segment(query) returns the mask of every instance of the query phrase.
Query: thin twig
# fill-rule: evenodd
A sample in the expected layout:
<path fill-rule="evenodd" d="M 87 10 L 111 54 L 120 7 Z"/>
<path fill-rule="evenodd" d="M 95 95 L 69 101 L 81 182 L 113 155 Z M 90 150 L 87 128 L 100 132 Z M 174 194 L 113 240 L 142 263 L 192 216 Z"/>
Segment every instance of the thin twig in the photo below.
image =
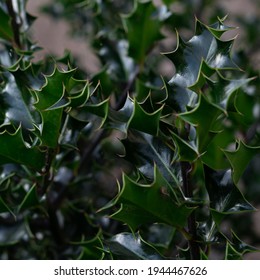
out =
<path fill-rule="evenodd" d="M 11 18 L 11 24 L 14 36 L 14 42 L 15 46 L 21 49 L 22 49 L 22 45 L 20 39 L 20 26 L 17 22 L 17 15 L 14 10 L 12 0 L 6 0 L 6 4 L 8 12 Z"/>
<path fill-rule="evenodd" d="M 200 247 L 198 242 L 196 224 L 196 219 L 195 214 L 193 211 L 190 216 L 188 218 L 188 232 L 191 236 L 191 238 L 189 241 L 190 249 L 191 259 L 200 259 Z M 190 198 L 193 196 L 192 187 L 190 176 L 190 174 L 192 170 L 191 165 L 187 162 L 181 162 L 181 167 L 183 182 L 183 187 L 184 193 L 186 197 Z"/>

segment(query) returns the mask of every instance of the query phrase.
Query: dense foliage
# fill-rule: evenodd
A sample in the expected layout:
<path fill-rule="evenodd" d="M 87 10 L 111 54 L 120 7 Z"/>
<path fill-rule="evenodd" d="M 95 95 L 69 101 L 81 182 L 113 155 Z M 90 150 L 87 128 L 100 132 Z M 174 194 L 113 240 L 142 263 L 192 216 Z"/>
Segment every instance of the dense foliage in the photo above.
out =
<path fill-rule="evenodd" d="M 252 246 L 260 241 L 253 234 L 250 213 L 256 211 L 257 199 L 260 178 L 256 167 L 259 160 L 259 105 L 257 71 L 250 67 L 245 50 L 231 54 L 234 39 L 224 40 L 223 35 L 233 29 L 225 24 L 226 18 L 214 15 L 214 23 L 205 24 L 200 19 L 191 17 L 191 12 L 197 9 L 199 18 L 203 9 L 214 1 L 199 1 L 201 6 L 193 7 L 190 1 L 182 1 L 182 12 L 176 13 L 172 4 L 178 1 L 165 1 L 157 6 L 151 1 L 76 1 L 60 0 L 44 10 L 56 17 L 67 17 L 76 35 L 86 37 L 99 58 L 102 66 L 98 73 L 90 74 L 77 68 L 77 62 L 68 54 L 61 58 L 47 58 L 36 63 L 32 60 L 38 47 L 29 40 L 28 31 L 33 19 L 26 11 L 26 1 L 5 0 L 0 2 L 0 239 L 0 259 L 205 259 L 209 258 L 242 259 L 245 253 L 258 251 Z M 159 52 L 165 37 L 176 38 L 176 49 L 173 43 L 163 55 Z M 190 38 L 184 40 L 173 28 L 181 29 Z M 248 43 L 257 44 L 255 37 L 248 31 Z M 171 63 L 171 73 L 162 75 L 163 69 Z M 250 242 L 250 246 L 242 241 L 243 237 Z"/>

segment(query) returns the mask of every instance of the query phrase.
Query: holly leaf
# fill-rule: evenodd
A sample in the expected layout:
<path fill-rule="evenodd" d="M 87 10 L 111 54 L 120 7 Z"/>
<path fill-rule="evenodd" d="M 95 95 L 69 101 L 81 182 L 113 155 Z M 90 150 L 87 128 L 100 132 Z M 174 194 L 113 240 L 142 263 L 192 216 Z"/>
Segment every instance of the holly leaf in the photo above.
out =
<path fill-rule="evenodd" d="M 74 246 L 78 246 L 82 248 L 81 253 L 78 258 L 78 260 L 100 260 L 104 258 L 104 250 L 102 240 L 101 241 L 102 235 L 100 230 L 95 237 L 93 239 L 89 240 L 82 238 L 82 240 L 77 242 L 76 241 L 72 242 L 69 243 L 73 245 Z"/>
<path fill-rule="evenodd" d="M 140 131 L 146 133 L 153 135 L 157 135 L 159 130 L 159 126 L 160 118 L 163 107 L 163 106 L 157 110 L 152 113 L 149 113 L 145 111 L 142 107 L 137 101 L 135 98 L 134 103 L 134 107 L 132 115 L 128 123 L 129 127 Z"/>
<path fill-rule="evenodd" d="M 148 260 L 162 260 L 163 258 L 162 257 L 154 247 L 143 240 L 139 234 L 134 235 L 130 233 L 120 233 L 107 240 L 106 243 L 113 256 L 117 259 Z"/>
<path fill-rule="evenodd" d="M 214 125 L 218 117 L 222 114 L 221 110 L 208 101 L 201 93 L 198 104 L 193 110 L 178 115 L 181 119 L 196 127 L 198 143 L 198 150 L 200 153 L 204 153 L 209 143 L 212 139 L 214 134 L 213 133 L 212 134 Z"/>
<path fill-rule="evenodd" d="M 56 148 L 58 141 L 60 132 L 61 120 L 62 116 L 63 108 L 69 104 L 69 100 L 65 96 L 65 87 L 68 83 L 75 71 L 76 70 L 72 70 L 65 72 L 59 71 L 56 66 L 54 70 L 51 75 L 45 76 L 46 82 L 44 86 L 39 90 L 34 91 L 37 99 L 34 105 L 40 114 L 42 119 L 42 122 L 40 127 L 41 131 L 39 138 L 40 137 L 42 144 L 52 148 Z"/>
<path fill-rule="evenodd" d="M 33 168 L 37 170 L 41 170 L 45 163 L 45 154 L 40 151 L 37 147 L 28 147 L 23 138 L 22 134 L 21 127 L 20 127 L 12 134 L 6 131 L 0 134 L 0 164 L 11 163 L 15 163 L 22 164 L 29 167 Z"/>
<path fill-rule="evenodd" d="M 135 181 L 124 175 L 123 178 L 123 184 L 115 202 L 116 203 L 121 205 L 120 209 L 111 216 L 114 218 L 128 224 L 130 228 L 134 231 L 141 225 L 151 223 L 164 223 L 179 228 L 184 226 L 188 217 L 193 210 L 184 205 L 178 205 L 172 197 L 171 190 L 167 181 L 162 176 L 156 166 L 154 169 L 154 181 L 149 184 L 142 184 Z"/>
<path fill-rule="evenodd" d="M 205 25 L 196 19 L 196 26 L 195 35 L 190 40 L 186 42 L 181 39 L 177 32 L 177 46 L 176 50 L 165 54 L 174 64 L 176 68 L 176 72 L 169 82 L 170 85 L 174 88 L 175 94 L 174 98 L 181 108 L 181 111 L 185 111 L 187 105 L 191 106 L 196 99 L 193 92 L 188 88 L 197 83 L 199 77 L 201 72 L 205 71 L 206 76 L 211 68 L 216 70 L 225 69 L 235 69 L 239 68 L 235 65 L 230 57 L 230 52 L 233 44 L 233 40 L 225 41 L 220 40 L 217 35 L 218 31 L 222 33 L 225 29 L 223 24 L 220 20 L 214 27 L 213 29 Z M 179 102 L 179 100 L 186 101 L 184 104 Z"/>
<path fill-rule="evenodd" d="M 238 260 L 243 259 L 243 257 L 246 253 L 250 253 L 259 252 L 259 249 L 247 244 L 239 239 L 237 235 L 232 231 L 231 241 L 227 239 L 225 255 L 225 260 Z"/>
<path fill-rule="evenodd" d="M 162 39 L 163 37 L 160 31 L 162 24 L 159 14 L 152 1 L 148 1 L 144 2 L 134 1 L 134 8 L 132 14 L 122 16 L 123 23 L 126 31 L 129 43 L 129 55 L 135 59 L 138 63 L 143 64 L 145 57 L 147 53 L 153 46 L 155 41 Z"/>
<path fill-rule="evenodd" d="M 233 179 L 236 184 L 239 180 L 243 174 L 247 166 L 254 156 L 260 152 L 260 146 L 256 147 L 251 147 L 245 144 L 241 141 L 239 141 L 238 144 L 237 148 L 235 151 L 231 151 L 225 150 L 224 152 L 230 163 L 232 167 L 233 171 Z"/>
<path fill-rule="evenodd" d="M 5 85 L 2 91 L 0 98 L 1 103 L 0 107 L 4 114 L 3 118 L 4 123 L 11 123 L 17 126 L 21 125 L 24 128 L 31 130 L 35 129 L 34 125 L 35 121 L 29 109 L 33 103 L 32 96 L 28 90 L 24 91 L 21 85 L 16 78 L 16 74 L 9 72 L 4 74 L 5 78 Z"/>
<path fill-rule="evenodd" d="M 214 171 L 209 168 L 205 166 L 204 168 L 205 172 L 205 176 L 206 186 L 210 200 L 210 206 L 212 215 L 218 225 L 227 213 L 228 214 L 254 210 L 254 207 L 245 199 L 243 195 L 233 182 L 231 170 L 219 171 Z"/>

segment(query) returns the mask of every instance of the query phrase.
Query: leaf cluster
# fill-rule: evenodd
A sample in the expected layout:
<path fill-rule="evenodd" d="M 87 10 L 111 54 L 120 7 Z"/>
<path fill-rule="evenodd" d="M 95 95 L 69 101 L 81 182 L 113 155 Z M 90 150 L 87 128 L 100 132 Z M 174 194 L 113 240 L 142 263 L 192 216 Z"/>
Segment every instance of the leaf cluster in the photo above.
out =
<path fill-rule="evenodd" d="M 224 18 L 218 18 L 215 23 L 207 25 L 195 17 L 195 30 L 188 40 L 183 39 L 177 31 L 175 50 L 158 54 L 159 43 L 166 37 L 165 30 L 178 28 L 178 16 L 171 7 L 172 1 L 165 1 L 157 7 L 152 1 L 91 1 L 59 1 L 52 7 L 44 10 L 55 15 L 69 16 L 73 12 L 72 23 L 77 30 L 88 35 L 102 66 L 98 73 L 85 73 L 76 67 L 77 63 L 68 53 L 61 58 L 49 59 L 33 62 L 33 56 L 38 47 L 30 41 L 27 32 L 33 18 L 26 13 L 25 4 L 23 0 L 16 11 L 9 0 L 0 5 L 0 45 L 0 234 L 1 258 L 16 259 L 198 259 L 211 258 L 215 251 L 220 251 L 223 259 L 242 259 L 245 253 L 257 251 L 254 247 L 246 244 L 241 240 L 232 224 L 233 218 L 256 210 L 241 191 L 248 166 L 260 149 L 257 110 L 259 103 L 257 99 L 257 81 L 253 76 L 253 70 L 244 73 L 237 65 L 243 58 L 242 54 L 235 56 L 231 53 L 235 39 L 227 40 L 222 39 L 223 35 L 231 30 Z M 166 78 L 160 72 L 166 60 L 176 68 Z M 187 15 L 190 0 L 183 3 Z M 182 27 L 191 28 L 187 21 Z"/>

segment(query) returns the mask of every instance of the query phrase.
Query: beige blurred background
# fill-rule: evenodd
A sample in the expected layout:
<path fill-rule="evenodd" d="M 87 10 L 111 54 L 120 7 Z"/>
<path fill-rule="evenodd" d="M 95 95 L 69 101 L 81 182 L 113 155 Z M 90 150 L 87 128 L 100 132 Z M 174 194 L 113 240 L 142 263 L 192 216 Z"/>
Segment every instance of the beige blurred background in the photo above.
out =
<path fill-rule="evenodd" d="M 64 55 L 65 50 L 70 50 L 73 55 L 78 59 L 79 66 L 84 69 L 91 73 L 95 73 L 99 68 L 99 61 L 90 49 L 86 41 L 82 39 L 77 38 L 72 38 L 69 34 L 70 28 L 68 23 L 64 20 L 56 20 L 49 16 L 45 14 L 41 13 L 40 8 L 43 4 L 50 3 L 54 2 L 51 0 L 29 0 L 27 5 L 27 9 L 29 13 L 37 17 L 36 21 L 33 24 L 30 31 L 34 42 L 35 42 L 44 49 L 44 50 L 37 53 L 36 59 L 41 59 L 46 53 L 55 55 L 56 56 L 60 56 Z"/>
<path fill-rule="evenodd" d="M 85 40 L 78 38 L 72 38 L 69 34 L 70 28 L 67 22 L 63 20 L 56 20 L 49 16 L 40 12 L 40 8 L 43 4 L 55 2 L 53 0 L 29 0 L 28 2 L 27 9 L 31 14 L 38 17 L 31 29 L 31 33 L 34 41 L 44 49 L 44 51 L 38 52 L 36 59 L 40 59 L 47 53 L 57 56 L 62 56 L 66 49 L 70 50 L 73 56 L 77 58 L 79 66 L 84 69 L 89 73 L 95 73 L 99 68 L 99 61 L 93 53 Z M 256 8 L 254 4 L 254 0 L 219 0 L 219 4 L 223 7 L 229 16 L 228 19 L 230 25 L 239 27 L 238 23 L 234 22 L 233 18 L 237 15 L 241 15 L 248 18 L 257 13 L 258 12 L 260 17 L 260 13 Z M 241 35 L 238 37 L 242 38 L 243 30 L 239 29 L 234 32 Z M 243 43 L 243 40 L 239 41 L 239 38 L 237 44 Z M 154 0 L 155 3 L 160 3 L 160 0 Z M 259 58 L 260 56 L 257 56 L 258 62 L 260 64 Z M 255 59 L 253 63 L 257 63 Z"/>

